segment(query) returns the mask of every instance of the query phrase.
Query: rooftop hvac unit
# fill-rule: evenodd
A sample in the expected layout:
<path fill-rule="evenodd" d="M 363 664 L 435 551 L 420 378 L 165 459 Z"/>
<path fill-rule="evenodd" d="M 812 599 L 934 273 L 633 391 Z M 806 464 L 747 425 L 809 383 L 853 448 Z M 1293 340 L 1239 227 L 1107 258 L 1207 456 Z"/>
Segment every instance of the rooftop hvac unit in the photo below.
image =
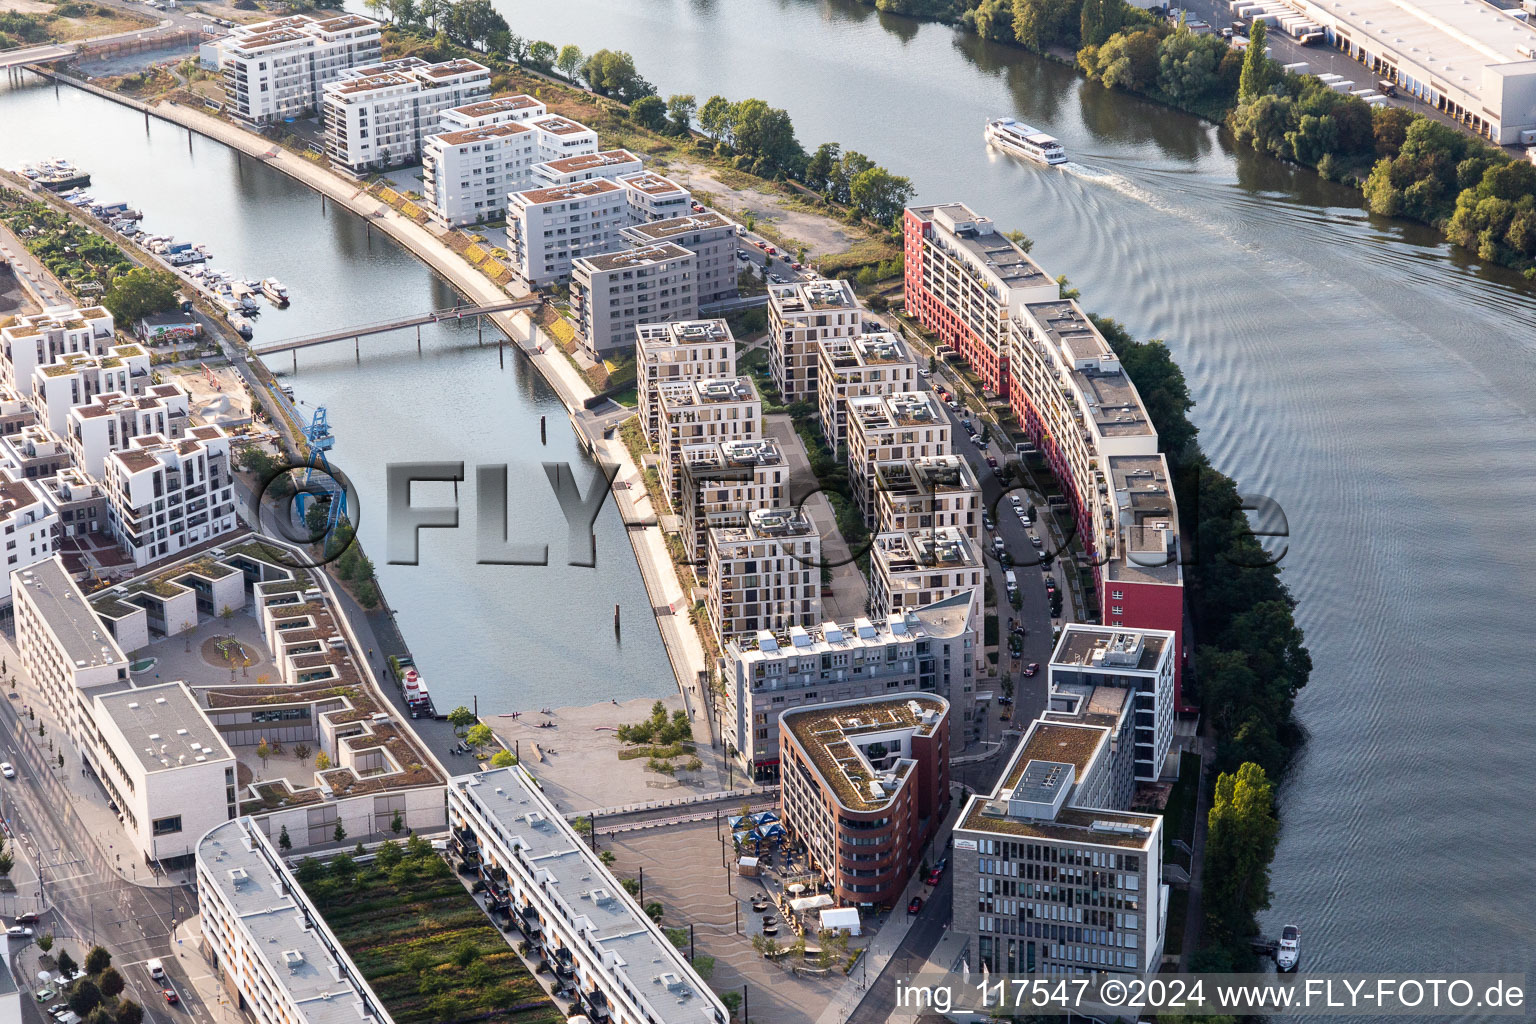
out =
<path fill-rule="evenodd" d="M 291 971 L 296 970 L 305 963 L 305 959 L 303 953 L 296 949 L 283 950 L 282 957 L 284 962 Z"/>

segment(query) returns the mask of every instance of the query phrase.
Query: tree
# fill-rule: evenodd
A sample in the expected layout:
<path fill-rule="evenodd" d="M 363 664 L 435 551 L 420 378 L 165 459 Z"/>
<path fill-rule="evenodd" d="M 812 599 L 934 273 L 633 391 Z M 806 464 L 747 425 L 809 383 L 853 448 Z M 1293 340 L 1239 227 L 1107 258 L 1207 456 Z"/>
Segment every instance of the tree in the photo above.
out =
<path fill-rule="evenodd" d="M 546 73 L 554 67 L 559 55 L 557 49 L 547 41 L 540 40 L 532 43 L 528 52 L 528 61 L 536 70 Z"/>
<path fill-rule="evenodd" d="M 1081 25 L 1082 0 L 1014 0 L 1012 21 L 1016 40 L 1026 48 L 1039 52 L 1056 45 L 1063 46 L 1075 51 L 1080 45 L 1078 35 Z"/>
<path fill-rule="evenodd" d="M 454 729 L 456 735 L 461 736 L 466 729 L 478 721 L 475 715 L 467 706 L 456 706 L 448 715 L 447 719 Z"/>
<path fill-rule="evenodd" d="M 87 978 L 76 983 L 71 992 L 68 1002 L 69 1008 L 76 1014 L 82 1017 L 88 1016 L 102 1001 L 102 996 L 99 988 L 91 979 Z"/>
<path fill-rule="evenodd" d="M 111 954 L 99 944 L 89 950 L 85 962 L 85 969 L 88 975 L 97 975 L 106 970 L 111 964 Z"/>
<path fill-rule="evenodd" d="M 491 766 L 498 768 L 509 767 L 514 765 L 518 762 L 511 751 L 505 749 L 501 749 L 496 752 L 490 760 Z"/>
<path fill-rule="evenodd" d="M 393 840 L 387 840 L 375 851 L 375 863 L 387 870 L 392 868 L 401 862 L 404 858 L 404 853 L 399 843 Z"/>
<path fill-rule="evenodd" d="M 332 766 L 332 762 L 328 754 L 323 751 L 316 755 L 315 760 L 315 766 L 316 770 L 321 772 L 329 770 Z"/>
<path fill-rule="evenodd" d="M 803 183 L 814 191 L 825 194 L 831 189 L 840 159 L 840 145 L 836 143 L 823 143 L 817 148 L 808 161 L 804 170 Z"/>
<path fill-rule="evenodd" d="M 1159 69 L 1158 38 L 1155 32 L 1148 30 L 1116 33 L 1101 47 L 1085 47 L 1079 54 L 1079 60 L 1086 72 L 1097 78 L 1107 87 L 1138 91 L 1143 90 L 1156 79 Z"/>
<path fill-rule="evenodd" d="M 1205 861 L 1207 923 L 1216 942 L 1230 946 L 1244 941 L 1257 930 L 1255 914 L 1269 906 L 1269 871 L 1278 833 L 1278 822 L 1274 816 L 1272 786 L 1263 770 L 1258 764 L 1244 763 L 1236 773 L 1222 773 L 1217 781 L 1209 814 Z"/>
<path fill-rule="evenodd" d="M 329 870 L 331 876 L 339 880 L 345 881 L 355 876 L 357 869 L 357 864 L 354 856 L 348 853 L 343 852 L 338 854 L 330 861 Z"/>
<path fill-rule="evenodd" d="M 299 863 L 295 869 L 295 876 L 300 883 L 306 885 L 312 885 L 324 877 L 325 871 L 324 866 L 315 857 L 305 856 Z"/>
<path fill-rule="evenodd" d="M 114 278 L 103 297 L 102 304 L 111 312 L 118 323 L 128 328 L 141 317 L 173 308 L 177 302 L 177 280 L 171 273 L 138 266 Z"/>
<path fill-rule="evenodd" d="M 64 978 L 68 978 L 74 975 L 78 969 L 78 965 L 76 963 L 67 951 L 62 950 L 55 959 L 59 974 Z"/>
<path fill-rule="evenodd" d="M 729 131 L 730 121 L 730 103 L 723 96 L 713 95 L 698 109 L 698 124 L 701 131 L 713 141 L 717 142 L 723 139 Z"/>
<path fill-rule="evenodd" d="M 389 12 L 390 19 L 394 24 L 405 25 L 414 23 L 417 19 L 417 13 L 415 0 L 385 0 L 385 5 Z"/>
<path fill-rule="evenodd" d="M 1239 84 L 1239 100 L 1251 101 L 1267 93 L 1276 80 L 1273 64 L 1266 54 L 1265 22 L 1255 21 L 1252 26 Z"/>
<path fill-rule="evenodd" d="M 108 968 L 100 975 L 99 986 L 103 995 L 109 998 L 116 998 L 123 991 L 125 984 L 119 972 L 114 968 Z"/>
<path fill-rule="evenodd" d="M 309 760 L 312 750 L 306 743 L 298 743 L 295 747 L 293 752 L 297 760 L 301 762 L 305 762 Z"/>
<path fill-rule="evenodd" d="M 587 57 L 580 72 L 596 93 L 628 102 L 654 93 L 654 88 L 638 73 L 631 55 L 626 52 L 601 49 Z"/>
<path fill-rule="evenodd" d="M 37 938 L 36 942 L 40 950 L 45 953 L 50 951 L 55 941 L 54 936 L 50 933 L 44 933 Z"/>
<path fill-rule="evenodd" d="M 658 97 L 652 95 L 638 98 L 630 105 L 629 116 L 632 121 L 652 130 L 661 130 L 666 124 L 666 103 Z"/>
<path fill-rule="evenodd" d="M 116 1013 L 116 1024 L 142 1024 L 145 1016 L 141 1005 L 131 1000 L 125 1000 L 119 1006 Z"/>
<path fill-rule="evenodd" d="M 488 725 L 481 723 L 470 728 L 465 735 L 465 742 L 471 747 L 477 749 L 489 745 L 494 742 L 494 733 Z"/>
<path fill-rule="evenodd" d="M 259 741 L 256 748 L 256 756 L 262 760 L 264 768 L 267 766 L 268 760 L 272 753 L 271 748 L 266 739 L 263 736 Z"/>
<path fill-rule="evenodd" d="M 685 137 L 691 131 L 693 118 L 697 109 L 697 104 L 694 94 L 675 94 L 667 98 L 666 105 L 670 130 L 675 134 Z"/>
<path fill-rule="evenodd" d="M 1416 119 L 1416 115 L 1406 108 L 1381 105 L 1372 109 L 1373 139 L 1377 155 L 1393 159 L 1397 156 L 1406 138 L 1408 129 Z"/>
<path fill-rule="evenodd" d="M 1159 70 L 1157 81 L 1158 87 L 1176 101 L 1188 103 L 1200 99 L 1214 90 L 1219 83 L 1218 70 L 1224 45 L 1217 37 L 1196 35 L 1188 30 L 1167 35 L 1159 44 L 1158 51 Z"/>
<path fill-rule="evenodd" d="M 404 823 L 401 811 L 396 809 L 391 820 L 390 828 L 392 832 L 398 835 L 404 828 Z"/>
<path fill-rule="evenodd" d="M 579 47 L 573 44 L 566 44 L 560 49 L 555 62 L 556 66 L 566 78 L 574 84 L 578 73 L 584 60 L 584 55 Z"/>
<path fill-rule="evenodd" d="M 292 841 L 287 829 L 286 825 L 282 825 L 278 839 L 278 844 L 280 849 L 285 852 L 291 850 L 292 846 Z"/>
<path fill-rule="evenodd" d="M 862 172 L 850 185 L 850 199 L 861 213 L 883 224 L 891 225 L 900 217 L 907 203 L 916 192 L 909 178 L 892 174 L 880 167 L 872 167 Z"/>
<path fill-rule="evenodd" d="M 528 58 L 530 44 L 528 40 L 514 33 L 510 33 L 506 39 L 508 56 L 518 65 L 522 66 Z"/>
<path fill-rule="evenodd" d="M 1125 4 L 1124 0 L 1084 0 L 1080 16 L 1080 42 L 1082 46 L 1099 46 L 1111 38 L 1123 25 Z"/>
<path fill-rule="evenodd" d="M 347 833 L 342 822 L 338 818 L 333 833 L 333 838 L 335 842 L 339 843 L 343 841 L 347 838 Z"/>
<path fill-rule="evenodd" d="M 653 922 L 658 923 L 662 920 L 664 913 L 664 907 L 658 902 L 652 901 L 645 904 L 644 911 Z"/>

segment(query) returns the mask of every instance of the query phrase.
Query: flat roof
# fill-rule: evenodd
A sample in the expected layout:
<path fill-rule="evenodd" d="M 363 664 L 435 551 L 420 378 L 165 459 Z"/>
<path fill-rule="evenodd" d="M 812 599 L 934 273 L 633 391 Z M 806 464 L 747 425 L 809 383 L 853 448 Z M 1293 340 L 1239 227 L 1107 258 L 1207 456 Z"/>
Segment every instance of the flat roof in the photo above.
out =
<path fill-rule="evenodd" d="M 808 758 L 826 788 L 830 789 L 844 807 L 861 812 L 876 811 L 893 803 L 908 780 L 916 760 L 905 757 L 886 770 L 874 768 L 859 738 L 902 732 L 926 738 L 937 733 L 947 720 L 949 702 L 932 693 L 907 693 L 819 705 L 786 711 L 781 715 L 782 736 L 790 738 Z"/>
<path fill-rule="evenodd" d="M 83 594 L 63 566 L 61 558 L 56 556 L 12 572 L 12 589 L 14 594 L 24 588 L 29 598 L 36 606 L 72 664 L 77 668 L 98 667 L 127 662 L 126 657 L 110 633 L 92 611 Z"/>
<path fill-rule="evenodd" d="M 1105 564 L 1111 580 L 1177 585 L 1183 579 L 1180 558 L 1178 512 L 1164 457 L 1160 454 L 1139 456 L 1109 456 L 1108 461 L 1120 539 L 1114 557 Z"/>
<path fill-rule="evenodd" d="M 642 171 L 637 173 L 620 176 L 618 181 L 625 186 L 652 196 L 686 192 L 682 188 L 670 180 L 652 171 Z"/>
<path fill-rule="evenodd" d="M 439 133 L 435 137 L 449 145 L 462 145 L 475 143 L 497 138 L 508 137 L 526 133 L 530 131 L 529 127 L 517 122 L 502 122 L 490 125 L 455 131 Z"/>
<path fill-rule="evenodd" d="M 700 981 L 680 951 L 641 912 L 612 875 L 518 767 L 511 767 L 451 779 L 448 784 L 499 826 L 506 846 L 515 841 L 521 848 L 521 858 L 535 870 L 549 873 L 545 892 L 591 922 L 590 942 L 603 952 L 619 958 L 608 969 L 621 976 L 624 989 L 643 1001 L 661 1024 L 697 1024 L 718 1001 Z M 676 976 L 678 987 L 668 988 L 668 974 Z"/>
<path fill-rule="evenodd" d="M 718 543 L 737 543 L 758 540 L 776 540 L 815 536 L 819 536 L 814 525 L 806 514 L 798 508 L 781 508 L 763 509 L 749 510 L 745 526 L 718 527 L 711 530 Z"/>
<path fill-rule="evenodd" d="M 541 204 L 587 198 L 610 193 L 623 192 L 621 187 L 605 177 L 544 188 L 526 190 L 512 194 L 532 204 Z"/>
<path fill-rule="evenodd" d="M 963 202 L 911 208 L 919 218 L 936 223 L 943 231 L 943 237 L 952 242 L 971 257 L 971 261 L 1005 287 L 1021 285 L 1042 285 L 1054 280 L 1013 241 L 994 229 L 990 219 L 979 216 Z M 946 219 L 956 225 L 953 231 L 944 223 Z"/>
<path fill-rule="evenodd" d="M 693 258 L 694 254 L 689 250 L 672 243 L 660 243 L 644 247 L 577 257 L 572 262 L 573 267 L 584 267 L 595 272 L 604 272 L 647 267 L 683 258 Z"/>
<path fill-rule="evenodd" d="M 542 130 L 555 135 L 567 135 L 593 131 L 584 125 L 559 115 L 551 115 L 537 118 L 531 122 Z"/>
<path fill-rule="evenodd" d="M 760 401 L 756 387 L 749 376 L 700 380 L 667 381 L 658 387 L 658 395 L 664 407 L 683 407 L 737 402 Z"/>
<path fill-rule="evenodd" d="M 703 213 L 693 213 L 652 222 L 629 226 L 622 229 L 622 233 L 641 236 L 657 240 L 663 240 L 699 231 L 723 229 L 729 231 L 734 230 L 731 222 L 721 215 L 713 211 L 707 211 Z"/>
<path fill-rule="evenodd" d="M 637 326 L 637 338 L 642 347 L 653 352 L 672 347 L 695 345 L 713 345 L 733 342 L 733 335 L 727 322 L 722 318 L 703 319 L 641 324 Z"/>
<path fill-rule="evenodd" d="M 915 426 L 932 426 L 948 428 L 948 421 L 943 415 L 935 395 L 928 391 L 909 391 L 883 395 L 859 396 L 848 399 L 850 422 L 871 429 L 885 429 Z"/>
<path fill-rule="evenodd" d="M 1388 50 L 1408 62 L 1434 69 L 1439 77 L 1475 92 L 1482 87 L 1480 69 L 1486 65 L 1522 62 L 1532 59 L 1520 53 L 1518 47 L 1536 48 L 1536 27 L 1518 20 L 1490 4 L 1457 0 L 1312 0 L 1317 10 L 1352 27 L 1351 39 L 1375 51 Z M 1470 74 L 1471 84 L 1458 82 L 1460 74 Z"/>
<path fill-rule="evenodd" d="M 544 103 L 525 94 L 516 94 L 476 102 L 451 108 L 451 112 L 460 113 L 468 117 L 481 117 L 511 111 L 527 109 L 531 107 L 543 107 Z"/>
<path fill-rule="evenodd" d="M 781 314 L 801 314 L 842 310 L 861 310 L 860 305 L 849 281 L 840 279 L 787 282 L 780 284 L 770 284 L 768 290 L 770 307 Z"/>
<path fill-rule="evenodd" d="M 1052 667 L 1089 668 L 1106 672 L 1125 671 L 1154 672 L 1171 648 L 1172 634 L 1166 631 L 1131 629 L 1123 627 L 1068 624 L 1064 629 L 1050 661 Z"/>
<path fill-rule="evenodd" d="M 929 569 L 951 569 L 971 567 L 981 565 L 968 537 L 956 527 L 924 527 L 919 529 L 881 533 L 875 538 L 872 550 L 877 554 L 880 564 L 893 573 L 903 573 Z"/>
<path fill-rule="evenodd" d="M 183 683 L 179 681 L 97 695 L 96 699 L 123 734 L 133 755 L 147 774 L 166 771 L 234 758 L 232 753 Z"/>
<path fill-rule="evenodd" d="M 625 149 L 616 149 L 558 159 L 546 162 L 544 166 L 561 173 L 579 172 L 629 163 L 640 164 L 641 158 Z"/>
<path fill-rule="evenodd" d="M 307 919 L 324 920 L 278 863 L 277 857 L 249 816 L 222 823 L 201 838 L 197 850 L 201 880 L 212 882 L 250 937 L 246 951 L 263 960 L 269 973 L 297 1005 L 305 1024 L 383 1024 L 391 1018 L 345 951 L 324 926 L 310 927 Z"/>

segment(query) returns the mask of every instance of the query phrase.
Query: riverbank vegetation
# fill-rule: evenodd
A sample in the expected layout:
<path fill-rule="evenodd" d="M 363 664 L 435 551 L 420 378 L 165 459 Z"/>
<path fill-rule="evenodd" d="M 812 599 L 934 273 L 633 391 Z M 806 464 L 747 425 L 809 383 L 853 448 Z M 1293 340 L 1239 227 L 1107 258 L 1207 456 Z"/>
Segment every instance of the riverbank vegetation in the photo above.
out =
<path fill-rule="evenodd" d="M 78 296 L 90 296 L 94 300 L 106 293 L 115 278 L 131 270 L 135 265 L 116 245 L 45 202 L 29 198 L 15 191 L 0 186 L 0 219 L 16 234 L 31 253 L 63 284 Z"/>
<path fill-rule="evenodd" d="M 59 0 L 50 11 L 27 12 L 10 10 L 0 12 L 0 49 L 52 42 L 67 42 L 114 34 L 152 25 L 153 21 L 132 13 L 78 0 Z"/>
<path fill-rule="evenodd" d="M 1396 106 L 1373 107 L 1356 97 L 1335 92 L 1314 76 L 1289 74 L 1265 54 L 1265 25 L 1253 24 L 1251 45 L 1242 53 L 1214 35 L 1201 35 L 1119 0 L 860 0 L 884 11 L 947 21 L 991 40 L 1012 43 L 1041 54 L 1074 54 L 1078 68 L 1105 87 L 1128 91 L 1229 126 L 1239 144 L 1314 169 L 1325 178 L 1356 185 L 1371 212 L 1431 224 L 1452 243 L 1475 253 L 1479 259 L 1521 270 L 1536 280 L 1536 166 L 1456 127 Z"/>

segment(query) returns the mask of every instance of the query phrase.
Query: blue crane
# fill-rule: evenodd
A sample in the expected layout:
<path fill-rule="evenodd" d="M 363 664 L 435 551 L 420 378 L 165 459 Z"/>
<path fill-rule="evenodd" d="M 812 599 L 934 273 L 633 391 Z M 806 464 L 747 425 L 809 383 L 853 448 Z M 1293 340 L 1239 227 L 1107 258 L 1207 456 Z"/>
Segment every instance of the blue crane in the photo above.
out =
<path fill-rule="evenodd" d="M 308 487 L 318 468 L 327 482 L 322 484 L 329 491 L 329 505 L 326 528 L 327 543 L 346 513 L 347 503 L 345 487 L 340 485 L 331 468 L 326 454 L 334 445 L 335 440 L 328 423 L 326 407 L 318 407 L 305 431 L 305 439 L 311 451 L 303 483 Z M 318 496 L 300 490 L 296 497 L 297 508 L 301 519 L 305 516 L 307 503 L 311 499 L 320 500 Z"/>

